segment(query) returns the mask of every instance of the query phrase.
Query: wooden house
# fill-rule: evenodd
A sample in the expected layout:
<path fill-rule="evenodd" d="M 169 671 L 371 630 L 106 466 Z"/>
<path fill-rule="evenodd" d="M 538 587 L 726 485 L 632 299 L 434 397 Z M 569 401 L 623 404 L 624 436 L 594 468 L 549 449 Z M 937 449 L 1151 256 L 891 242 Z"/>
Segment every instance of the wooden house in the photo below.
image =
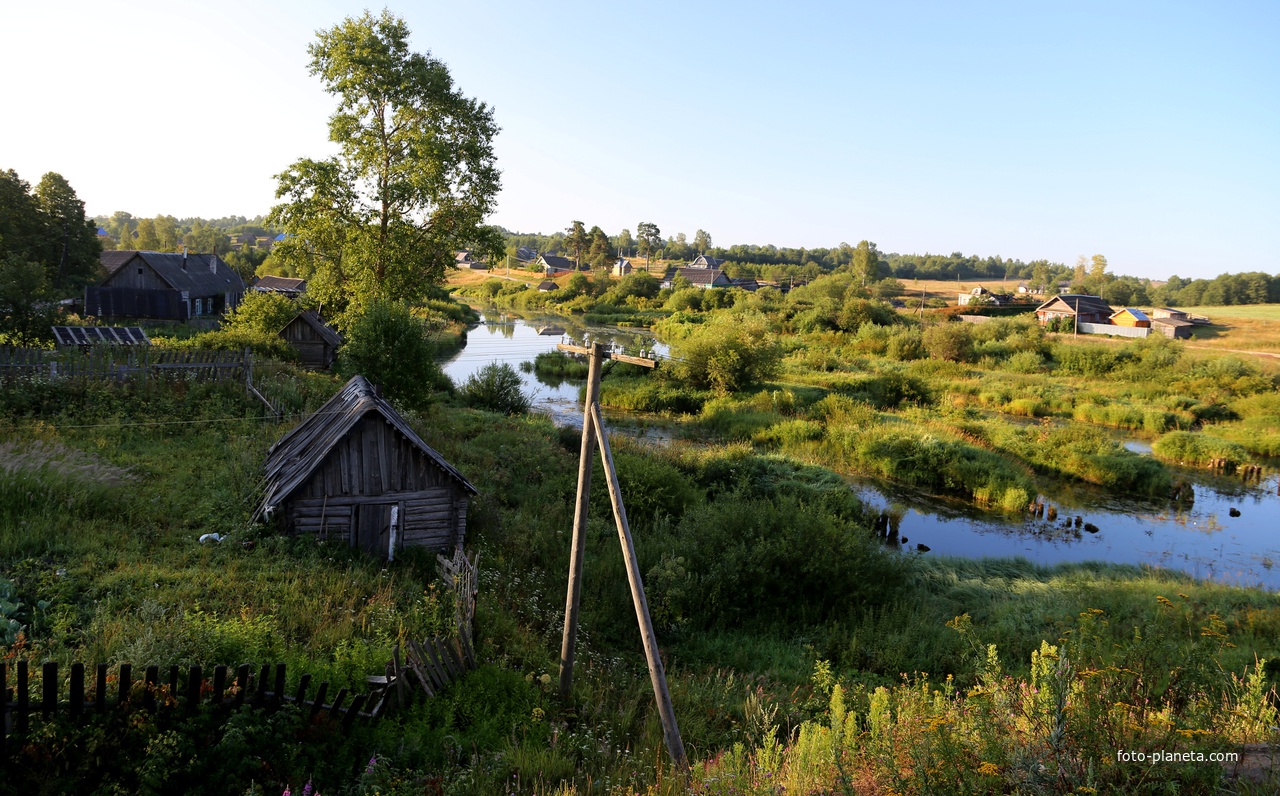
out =
<path fill-rule="evenodd" d="M 614 264 L 611 272 L 614 277 L 623 277 L 633 272 L 633 267 L 629 259 L 623 258 L 619 258 Z"/>
<path fill-rule="evenodd" d="M 392 558 L 395 551 L 414 546 L 440 551 L 461 547 L 465 536 L 466 514 L 471 497 L 477 492 L 464 476 L 418 436 L 363 376 L 355 376 L 328 402 L 273 445 L 266 458 L 265 496 L 254 518 L 277 518 L 287 533 L 311 535 L 352 545 L 372 554 Z"/>
<path fill-rule="evenodd" d="M 673 287 L 677 276 L 682 277 L 689 281 L 691 286 L 705 289 L 716 288 L 726 288 L 734 286 L 732 280 L 721 270 L 717 268 L 689 267 L 672 268 L 664 275 L 660 286 L 665 289 Z"/>
<path fill-rule="evenodd" d="M 1115 311 L 1100 297 L 1096 296 L 1072 294 L 1063 294 L 1049 299 L 1036 308 L 1035 313 L 1038 321 L 1043 324 L 1062 317 L 1075 319 L 1080 323 L 1108 324 Z"/>
<path fill-rule="evenodd" d="M 537 260 L 536 267 L 541 268 L 547 277 L 553 277 L 578 270 L 577 264 L 571 259 L 566 257 L 553 255 L 540 255 Z"/>
<path fill-rule="evenodd" d="M 708 269 L 721 269 L 725 261 L 723 259 L 719 259 L 701 254 L 688 264 L 687 268 Z"/>
<path fill-rule="evenodd" d="M 1110 323 L 1118 326 L 1122 326 L 1140 328 L 1150 328 L 1151 324 L 1151 320 L 1142 310 L 1134 308 L 1124 308 L 1117 311 L 1110 316 Z"/>
<path fill-rule="evenodd" d="M 213 254 L 164 253 L 144 251 L 104 251 L 100 260 L 108 275 L 98 288 L 86 288 L 85 309 L 87 314 L 99 317 L 130 317 L 178 320 L 223 314 L 237 306 L 245 291 L 243 280 L 229 265 Z"/>
<path fill-rule="evenodd" d="M 557 290 L 559 286 L 554 281 L 548 280 L 544 280 L 537 285 L 537 290 L 540 292 L 551 292 Z"/>
<path fill-rule="evenodd" d="M 1188 321 L 1192 320 L 1187 312 L 1171 308 L 1163 307 L 1157 307 L 1148 312 L 1149 317 L 1153 319 L 1168 319 L 1184 321 Z"/>
<path fill-rule="evenodd" d="M 336 358 L 337 350 L 342 344 L 341 337 L 312 311 L 302 311 L 279 331 L 278 335 L 286 341 L 297 352 L 304 367 L 315 370 L 328 369 Z"/>

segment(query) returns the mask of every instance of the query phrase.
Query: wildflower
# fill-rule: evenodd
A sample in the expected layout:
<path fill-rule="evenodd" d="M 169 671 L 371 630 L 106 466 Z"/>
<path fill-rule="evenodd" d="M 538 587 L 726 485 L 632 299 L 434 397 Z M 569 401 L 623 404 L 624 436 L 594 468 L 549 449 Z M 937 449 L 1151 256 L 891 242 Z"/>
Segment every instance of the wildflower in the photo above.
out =
<path fill-rule="evenodd" d="M 302 793 L 302 796 L 312 796 L 313 792 L 313 785 L 310 776 L 307 782 Z"/>
<path fill-rule="evenodd" d="M 978 766 L 978 773 L 985 776 L 997 776 L 1000 772 L 1000 768 L 996 765 L 990 762 L 984 761 Z"/>
<path fill-rule="evenodd" d="M 287 785 L 281 796 L 291 796 L 291 791 L 290 789 Z"/>
<path fill-rule="evenodd" d="M 366 774 L 372 774 L 377 763 L 377 758 L 375 753 L 370 759 L 367 765 Z"/>
<path fill-rule="evenodd" d="M 539 680 L 543 686 L 549 686 L 551 682 L 551 675 L 545 673 L 540 676 Z"/>

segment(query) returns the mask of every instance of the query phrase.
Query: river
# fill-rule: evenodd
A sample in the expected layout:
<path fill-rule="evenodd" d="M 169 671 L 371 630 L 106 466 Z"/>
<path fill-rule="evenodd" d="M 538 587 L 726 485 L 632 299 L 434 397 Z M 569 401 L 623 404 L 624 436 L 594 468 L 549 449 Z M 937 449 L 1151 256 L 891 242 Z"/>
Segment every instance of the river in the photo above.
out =
<path fill-rule="evenodd" d="M 1273 473 L 1254 483 L 1200 471 L 1181 471 L 1176 475 L 1194 486 L 1194 501 L 1191 505 L 1123 499 L 1085 488 L 1047 497 L 1059 516 L 1054 519 L 1022 517 L 1012 519 L 961 503 L 917 493 L 898 485 L 852 478 L 851 486 L 866 504 L 891 516 L 898 535 L 891 541 L 910 551 L 966 557 L 1023 557 L 1041 564 L 1092 560 L 1170 568 L 1202 578 L 1238 585 L 1260 585 L 1270 589 L 1280 589 L 1280 477 Z M 482 325 L 470 331 L 464 348 L 441 363 L 444 370 L 458 385 L 489 362 L 505 362 L 517 369 L 533 399 L 534 411 L 549 415 L 557 425 L 581 427 L 580 382 L 546 382 L 519 367 L 560 342 L 595 340 L 613 343 L 632 351 L 642 348 L 665 350 L 646 333 L 583 324 L 558 316 L 525 320 L 492 311 Z M 660 425 L 625 423 L 619 428 L 632 435 L 665 443 L 671 436 Z M 566 335 L 538 335 L 538 328 L 551 325 L 566 329 Z M 1151 453 L 1147 444 L 1130 440 L 1125 446 L 1144 455 Z"/>

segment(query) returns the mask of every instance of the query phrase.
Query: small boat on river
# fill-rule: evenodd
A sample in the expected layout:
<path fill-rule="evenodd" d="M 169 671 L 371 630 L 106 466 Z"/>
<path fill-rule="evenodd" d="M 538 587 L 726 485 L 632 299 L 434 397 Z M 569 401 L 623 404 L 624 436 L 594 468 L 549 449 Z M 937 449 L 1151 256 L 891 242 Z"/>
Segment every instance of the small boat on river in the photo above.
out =
<path fill-rule="evenodd" d="M 538 328 L 537 333 L 544 336 L 560 336 L 564 335 L 566 331 L 563 327 L 551 325 Z"/>

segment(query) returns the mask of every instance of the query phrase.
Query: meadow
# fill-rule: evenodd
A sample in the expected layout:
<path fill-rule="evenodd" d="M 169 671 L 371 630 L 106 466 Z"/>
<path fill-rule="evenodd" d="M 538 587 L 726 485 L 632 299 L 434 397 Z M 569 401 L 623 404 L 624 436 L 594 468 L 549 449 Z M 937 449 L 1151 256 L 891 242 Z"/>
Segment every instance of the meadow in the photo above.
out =
<path fill-rule="evenodd" d="M 1276 779 L 1236 779 L 1216 761 L 1159 768 L 1118 764 L 1116 750 L 1229 752 L 1272 741 L 1280 595 L 1204 582 L 1170 571 L 1092 564 L 1039 567 L 1022 560 L 963 560 L 905 554 L 877 540 L 874 520 L 834 470 L 868 472 L 1009 511 L 1022 511 L 1041 488 L 1061 478 L 1119 492 L 1158 493 L 1170 487 L 1177 465 L 1131 454 L 1114 443 L 1112 428 L 1153 441 L 1171 462 L 1222 454 L 1259 462 L 1278 432 L 1274 374 L 1258 363 L 1191 352 L 1171 341 L 1113 344 L 1056 340 L 1017 320 L 919 327 L 854 300 L 831 308 L 812 296 L 743 298 L 741 306 L 672 314 L 656 328 L 680 357 L 649 377 L 620 366 L 604 380 L 605 403 L 647 402 L 697 438 L 660 449 L 615 437 L 615 457 L 691 770 L 686 776 L 667 763 L 605 492 L 591 495 L 577 679 L 569 700 L 555 694 L 579 436 L 540 417 L 475 411 L 444 395 L 406 420 L 481 490 L 469 516 L 467 544 L 482 561 L 475 636 L 482 667 L 443 694 L 348 736 L 319 732 L 288 711 L 168 724 L 137 714 L 44 724 L 12 752 L 0 792 L 275 793 L 311 780 L 321 793 L 1171 793 L 1271 793 Z M 287 416 L 277 425 L 234 384 L 96 384 L 38 381 L 0 384 L 0 545 L 6 660 L 151 664 L 288 662 L 292 689 L 301 673 L 355 687 L 381 669 L 397 641 L 448 632 L 453 609 L 430 555 L 404 555 L 391 564 L 250 522 L 266 447 L 339 388 L 337 378 L 264 364 L 264 382 Z M 725 356 L 723 340 L 768 347 Z M 574 363 L 554 360 L 543 367 L 572 376 Z M 200 544 L 208 531 L 225 535 L 222 544 Z"/>

